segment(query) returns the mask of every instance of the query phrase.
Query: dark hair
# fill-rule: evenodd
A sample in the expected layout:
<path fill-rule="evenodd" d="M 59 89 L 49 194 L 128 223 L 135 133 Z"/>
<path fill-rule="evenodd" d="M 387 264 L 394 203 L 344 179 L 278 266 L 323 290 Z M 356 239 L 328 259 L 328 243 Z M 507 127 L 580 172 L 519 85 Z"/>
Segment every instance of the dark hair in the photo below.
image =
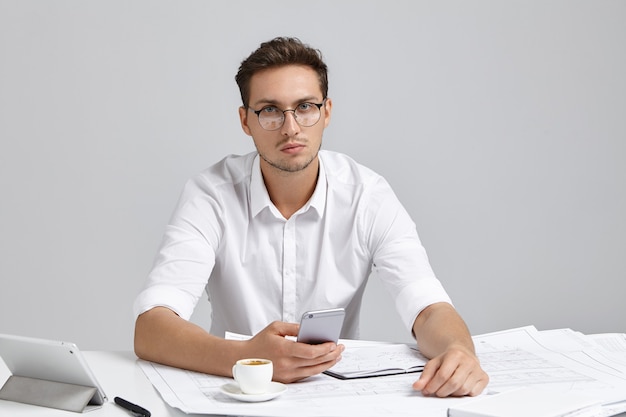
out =
<path fill-rule="evenodd" d="M 270 68 L 291 65 L 303 65 L 308 66 L 314 70 L 318 75 L 321 90 L 324 98 L 327 98 L 328 86 L 327 66 L 324 62 L 320 51 L 302 43 L 299 39 L 290 37 L 277 37 L 269 41 L 265 42 L 247 58 L 242 62 L 235 78 L 240 90 L 241 97 L 244 107 L 248 106 L 250 91 L 250 81 L 253 75 L 258 72 Z"/>

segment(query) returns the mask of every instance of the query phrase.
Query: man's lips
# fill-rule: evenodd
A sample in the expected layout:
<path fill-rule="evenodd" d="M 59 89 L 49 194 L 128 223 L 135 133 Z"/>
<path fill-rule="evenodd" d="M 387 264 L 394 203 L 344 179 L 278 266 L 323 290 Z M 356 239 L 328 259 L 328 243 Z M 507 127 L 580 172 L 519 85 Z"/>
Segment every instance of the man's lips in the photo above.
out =
<path fill-rule="evenodd" d="M 298 152 L 306 146 L 304 144 L 296 143 L 288 143 L 283 146 L 280 150 L 283 152 L 291 154 L 292 153 L 296 153 Z"/>

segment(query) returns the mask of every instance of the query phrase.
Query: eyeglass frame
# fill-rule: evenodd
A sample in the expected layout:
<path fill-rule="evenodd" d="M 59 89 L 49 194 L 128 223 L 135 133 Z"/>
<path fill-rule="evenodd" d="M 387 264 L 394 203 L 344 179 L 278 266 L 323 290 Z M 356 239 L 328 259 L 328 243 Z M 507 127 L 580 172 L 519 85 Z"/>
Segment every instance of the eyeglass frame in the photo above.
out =
<path fill-rule="evenodd" d="M 310 127 L 314 126 L 318 123 L 321 118 L 321 107 L 326 105 L 327 100 L 326 96 L 321 103 L 315 103 L 307 101 L 304 101 L 296 105 L 296 109 L 287 109 L 283 110 L 274 105 L 267 105 L 258 110 L 255 110 L 248 106 L 245 106 L 257 115 L 257 119 L 259 126 L 265 130 L 270 131 L 274 131 L 278 130 L 283 127 L 286 119 L 285 112 L 293 112 L 294 119 L 299 126 L 304 127 Z M 295 112 L 296 112 L 298 106 L 303 104 L 308 104 L 316 106 L 319 112 L 319 116 L 318 120 L 314 123 L 308 126 L 303 125 L 299 123 Z M 266 107 L 274 107 L 281 112 L 283 119 L 281 123 L 277 128 L 273 129 L 267 129 L 261 124 L 260 119 L 260 114 Z"/>

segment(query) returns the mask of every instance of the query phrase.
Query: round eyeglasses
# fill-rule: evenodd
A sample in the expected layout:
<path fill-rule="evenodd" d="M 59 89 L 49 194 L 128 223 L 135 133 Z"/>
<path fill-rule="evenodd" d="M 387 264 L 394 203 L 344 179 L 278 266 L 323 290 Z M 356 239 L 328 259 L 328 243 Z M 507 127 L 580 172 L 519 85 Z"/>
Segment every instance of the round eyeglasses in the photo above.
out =
<path fill-rule="evenodd" d="M 321 112 L 321 107 L 325 104 L 326 100 L 325 98 L 322 103 L 318 103 L 304 102 L 297 105 L 295 109 L 290 109 L 282 110 L 275 106 L 271 105 L 265 106 L 259 110 L 252 110 L 258 117 L 259 124 L 263 129 L 271 131 L 280 129 L 283 125 L 285 120 L 285 113 L 292 112 L 295 120 L 301 127 L 310 127 L 314 125 L 320 120 Z"/>

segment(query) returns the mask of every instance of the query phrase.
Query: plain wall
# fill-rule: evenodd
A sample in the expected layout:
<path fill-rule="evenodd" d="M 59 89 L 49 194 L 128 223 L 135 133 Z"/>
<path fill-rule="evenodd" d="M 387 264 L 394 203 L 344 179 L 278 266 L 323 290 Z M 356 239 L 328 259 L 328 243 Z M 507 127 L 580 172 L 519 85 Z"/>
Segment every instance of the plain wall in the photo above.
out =
<path fill-rule="evenodd" d="M 241 131 L 236 110 L 241 100 L 233 77 L 240 63 L 261 42 L 279 35 L 296 36 L 321 50 L 330 68 L 330 96 L 334 101 L 333 119 L 324 136 L 324 148 L 346 153 L 385 176 L 414 219 L 434 269 L 474 334 L 533 324 L 541 329 L 568 327 L 587 333 L 626 332 L 626 3 L 622 1 L 324 1 L 198 1 L 128 0 L 56 1 L 0 0 L 0 332 L 74 341 L 84 349 L 131 349 L 134 319 L 130 308 L 150 269 L 167 222 L 186 179 L 230 153 L 252 152 L 252 140 Z M 370 339 L 408 341 L 388 296 L 373 276 L 364 302 L 362 337 Z M 210 305 L 203 300 L 192 320 L 209 324 Z"/>

